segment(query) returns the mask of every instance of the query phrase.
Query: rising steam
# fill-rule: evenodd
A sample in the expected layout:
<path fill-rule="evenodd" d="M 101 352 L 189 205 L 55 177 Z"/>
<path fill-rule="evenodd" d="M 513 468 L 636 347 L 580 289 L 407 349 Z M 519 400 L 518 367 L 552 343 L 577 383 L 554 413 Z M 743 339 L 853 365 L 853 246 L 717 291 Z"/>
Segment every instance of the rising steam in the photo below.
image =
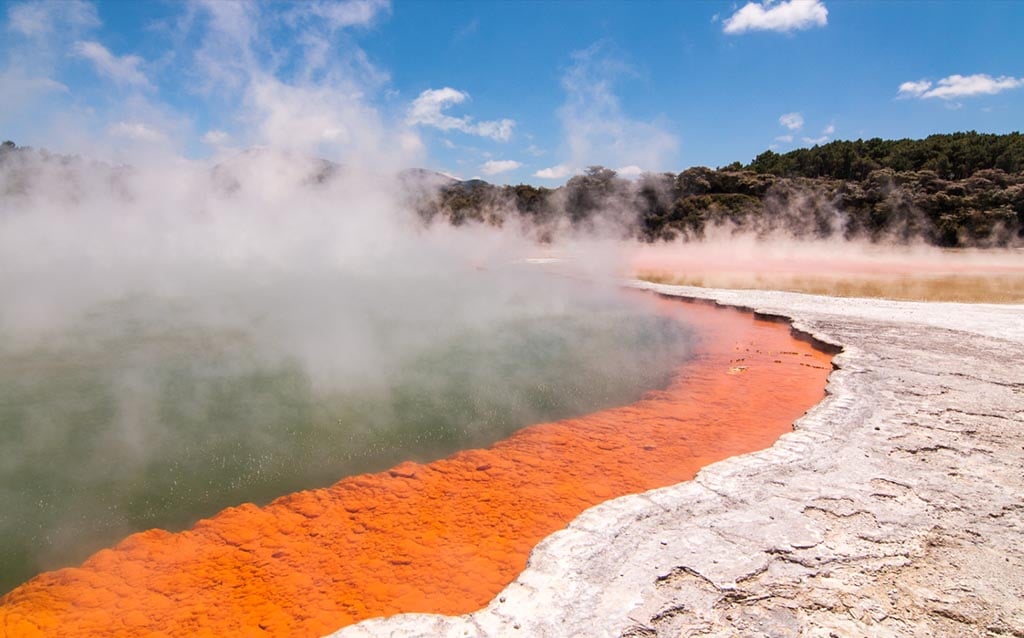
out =
<path fill-rule="evenodd" d="M 464 446 L 487 444 L 535 421 L 569 416 L 636 399 L 645 391 L 663 384 L 688 347 L 684 328 L 647 310 L 645 302 L 593 281 L 615 271 L 614 257 L 577 261 L 585 268 L 552 276 L 527 235 L 488 227 L 427 226 L 407 205 L 410 176 L 398 180 L 398 169 L 418 165 L 423 145 L 402 114 L 372 106 L 388 81 L 352 40 L 352 29 L 366 28 L 388 9 L 387 3 L 305 3 L 271 16 L 259 5 L 197 1 L 171 29 L 196 52 L 185 62 L 194 89 L 220 110 L 202 138 L 214 151 L 208 159 L 191 159 L 182 139 L 201 137 L 192 120 L 160 100 L 147 76 L 156 64 L 111 50 L 93 39 L 98 18 L 91 4 L 76 2 L 12 6 L 6 78 L 51 77 L 62 64 L 92 64 L 123 93 L 103 119 L 96 111 L 47 108 L 60 97 L 60 86 L 27 82 L 11 117 L 37 109 L 38 121 L 51 121 L 30 140 L 76 157 L 23 148 L 0 154 L 0 429 L 6 443 L 0 452 L 0 589 L 6 589 L 40 570 L 73 563 L 131 531 L 153 526 L 180 528 L 222 507 L 328 483 L 355 472 L 381 470 L 405 458 L 432 459 Z M 288 51 L 268 49 L 263 29 L 286 30 L 300 46 Z"/>

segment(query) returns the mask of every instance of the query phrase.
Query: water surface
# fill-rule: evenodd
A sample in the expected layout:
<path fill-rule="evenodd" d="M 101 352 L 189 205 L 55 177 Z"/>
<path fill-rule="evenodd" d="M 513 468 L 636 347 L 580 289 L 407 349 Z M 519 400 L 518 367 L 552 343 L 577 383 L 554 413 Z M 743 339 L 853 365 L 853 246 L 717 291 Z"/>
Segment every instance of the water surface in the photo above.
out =
<path fill-rule="evenodd" d="M 672 370 L 688 353 L 688 328 L 653 312 L 636 296 L 528 274 L 525 283 L 539 288 L 528 294 L 510 284 L 502 295 L 479 293 L 480 305 L 402 307 L 402 299 L 359 298 L 371 287 L 345 286 L 353 298 L 333 302 L 311 288 L 309 293 L 273 287 L 276 297 L 235 288 L 236 298 L 135 295 L 92 305 L 45 334 L 0 333 L 0 592 L 43 570 L 72 565 L 130 533 L 153 527 L 181 529 L 228 506 L 249 502 L 261 504 L 288 492 L 328 485 L 350 474 L 378 471 L 405 460 L 429 461 L 462 449 L 487 445 L 529 424 L 573 416 L 637 400 L 645 391 L 666 385 Z"/>

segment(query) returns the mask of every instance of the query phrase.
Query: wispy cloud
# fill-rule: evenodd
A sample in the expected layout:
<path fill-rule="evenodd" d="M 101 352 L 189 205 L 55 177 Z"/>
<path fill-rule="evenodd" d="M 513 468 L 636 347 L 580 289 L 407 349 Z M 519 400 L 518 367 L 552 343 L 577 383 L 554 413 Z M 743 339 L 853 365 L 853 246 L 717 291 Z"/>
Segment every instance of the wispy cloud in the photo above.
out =
<path fill-rule="evenodd" d="M 514 170 L 522 166 L 520 162 L 513 160 L 489 160 L 480 167 L 481 172 L 486 175 L 494 175 Z"/>
<path fill-rule="evenodd" d="M 59 2 L 26 2 L 11 4 L 8 10 L 8 29 L 27 37 L 38 37 L 45 36 L 55 31 L 65 29 L 78 30 L 99 26 L 100 22 L 95 6 L 83 0 L 67 0 Z"/>
<path fill-rule="evenodd" d="M 783 136 L 778 136 L 774 138 L 776 142 L 785 143 L 793 143 L 794 135 L 781 135 Z"/>
<path fill-rule="evenodd" d="M 212 146 L 221 146 L 228 142 L 230 137 L 226 132 L 219 130 L 211 130 L 204 134 L 200 141 Z"/>
<path fill-rule="evenodd" d="M 586 49 L 572 53 L 573 64 L 563 76 L 562 85 L 566 93 L 566 101 L 558 112 L 564 131 L 564 151 L 569 156 L 558 165 L 539 171 L 534 176 L 546 179 L 557 179 L 574 173 L 580 168 L 591 164 L 644 166 L 652 170 L 660 169 L 678 150 L 678 138 L 667 130 L 664 122 L 637 120 L 626 114 L 614 89 L 615 81 L 622 76 L 635 73 L 603 43 L 598 43 Z"/>
<path fill-rule="evenodd" d="M 375 106 L 373 96 L 387 89 L 388 76 L 373 65 L 366 54 L 343 29 L 354 30 L 368 26 L 390 13 L 390 3 L 375 0 L 340 2 L 315 1 L 282 5 L 214 0 L 196 0 L 187 6 L 183 37 L 199 36 L 190 70 L 195 90 L 227 104 L 226 115 L 210 122 L 216 128 L 231 126 L 233 145 L 260 145 L 324 156 L 342 161 L 347 157 L 358 157 L 367 165 L 392 162 L 402 152 L 415 157 L 424 150 L 416 132 L 404 126 L 388 126 Z"/>
<path fill-rule="evenodd" d="M 504 142 L 510 140 L 515 123 L 513 119 L 474 122 L 470 116 L 454 117 L 443 113 L 446 109 L 464 102 L 470 97 L 467 93 L 448 87 L 438 89 L 429 89 L 422 92 L 411 104 L 406 120 L 408 124 L 434 127 L 444 131 L 454 130 L 473 135 L 485 137 Z"/>
<path fill-rule="evenodd" d="M 1008 76 L 993 77 L 987 74 L 977 74 L 966 76 L 955 74 L 941 79 L 935 84 L 928 80 L 910 81 L 902 83 L 898 90 L 898 97 L 923 99 L 936 98 L 946 100 L 983 95 L 993 95 L 1007 90 L 1024 87 L 1024 78 L 1016 78 Z"/>
<path fill-rule="evenodd" d="M 797 112 L 782 114 L 778 120 L 781 125 L 792 131 L 800 130 L 804 125 L 804 119 L 801 113 Z"/>
<path fill-rule="evenodd" d="M 903 83 L 899 86 L 898 93 L 901 97 L 920 97 L 931 88 L 932 84 L 930 81 L 920 80 L 922 81 L 908 81 Z"/>
<path fill-rule="evenodd" d="M 294 18 L 312 18 L 322 21 L 331 30 L 353 27 L 364 27 L 372 24 L 383 15 L 390 13 L 391 5 L 389 0 L 321 0 L 313 2 L 304 2 L 295 4 L 290 17 Z"/>
<path fill-rule="evenodd" d="M 424 150 L 417 131 L 379 108 L 378 96 L 390 87 L 388 75 L 374 67 L 354 34 L 388 17 L 392 8 L 387 0 L 309 0 L 299 3 L 276 3 L 197 0 L 173 5 L 173 11 L 150 30 L 150 35 L 167 37 L 172 47 L 151 56 L 99 36 L 100 17 L 92 3 L 76 0 L 8 2 L 0 8 L 1 28 L 0 86 L 7 97 L 0 112 L 0 124 L 19 122 L 19 132 L 29 128 L 28 122 L 60 118 L 59 127 L 76 132 L 73 143 L 114 157 L 119 151 L 148 153 L 165 150 L 145 147 L 139 143 L 160 141 L 163 148 L 202 142 L 212 148 L 230 146 L 269 146 L 343 161 L 356 156 L 367 166 L 415 163 Z M 67 91 L 61 81 L 69 69 L 133 90 L 130 94 L 83 108 L 66 108 L 56 91 Z M 173 78 L 178 91 L 162 93 L 163 80 Z M 103 32 L 115 34 L 122 24 Z M 89 97 L 67 94 L 76 101 Z"/>
<path fill-rule="evenodd" d="M 459 42 L 474 35 L 479 31 L 480 21 L 478 18 L 474 18 L 458 29 L 452 38 L 452 42 L 455 43 Z"/>
<path fill-rule="evenodd" d="M 805 144 L 814 145 L 820 145 L 827 142 L 832 138 L 830 137 L 835 131 L 835 125 L 830 123 L 822 129 L 822 134 L 818 137 L 805 136 L 801 138 Z M 791 138 L 793 136 L 786 136 Z"/>
<path fill-rule="evenodd" d="M 95 41 L 77 41 L 73 48 L 74 54 L 88 60 L 93 64 L 99 74 L 108 78 L 121 85 L 130 85 L 145 88 L 153 88 L 145 74 L 139 68 L 143 61 L 139 56 L 134 55 L 116 56 L 100 43 Z"/>
<path fill-rule="evenodd" d="M 140 142 L 155 143 L 167 141 L 167 136 L 161 131 L 149 125 L 139 122 L 129 122 L 121 121 L 109 127 L 108 132 L 112 135 Z"/>
<path fill-rule="evenodd" d="M 823 27 L 827 25 L 828 10 L 820 0 L 788 0 L 776 4 L 769 0 L 760 3 L 749 2 L 723 22 L 723 31 L 728 34 L 738 34 L 750 31 L 771 31 L 787 33 L 796 30 L 803 30 L 815 27 Z"/>
<path fill-rule="evenodd" d="M 565 164 L 561 164 L 539 170 L 532 175 L 535 177 L 545 179 L 562 179 L 571 175 L 575 172 L 571 167 Z"/>

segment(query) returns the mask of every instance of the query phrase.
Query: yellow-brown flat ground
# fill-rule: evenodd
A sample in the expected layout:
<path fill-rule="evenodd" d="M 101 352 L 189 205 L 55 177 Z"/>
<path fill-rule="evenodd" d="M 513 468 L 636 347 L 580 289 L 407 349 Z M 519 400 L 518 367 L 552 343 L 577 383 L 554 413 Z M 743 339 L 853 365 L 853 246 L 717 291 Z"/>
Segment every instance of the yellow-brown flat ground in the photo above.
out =
<path fill-rule="evenodd" d="M 636 248 L 629 261 L 630 275 L 650 282 L 711 288 L 777 290 L 845 297 L 862 297 L 917 301 L 943 301 L 977 303 L 1024 303 L 1024 252 L 1017 250 L 974 251 L 890 249 L 856 249 L 840 246 L 805 246 L 767 247 L 760 251 L 748 244 L 736 246 L 722 244 L 716 246 L 698 245 L 654 246 Z"/>

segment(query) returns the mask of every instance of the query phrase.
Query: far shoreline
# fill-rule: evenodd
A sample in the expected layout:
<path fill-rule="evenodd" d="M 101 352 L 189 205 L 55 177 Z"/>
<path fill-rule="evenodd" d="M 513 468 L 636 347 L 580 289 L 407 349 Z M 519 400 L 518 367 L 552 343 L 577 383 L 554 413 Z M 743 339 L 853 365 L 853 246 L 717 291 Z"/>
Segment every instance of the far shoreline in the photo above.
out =
<path fill-rule="evenodd" d="M 769 290 L 848 298 L 867 298 L 903 301 L 1015 304 L 1024 303 L 1024 251 L 1017 249 L 952 249 L 864 246 L 855 244 L 771 243 L 734 246 L 713 242 L 635 248 L 629 258 L 630 275 L 650 283 L 711 289 L 750 290 Z"/>

